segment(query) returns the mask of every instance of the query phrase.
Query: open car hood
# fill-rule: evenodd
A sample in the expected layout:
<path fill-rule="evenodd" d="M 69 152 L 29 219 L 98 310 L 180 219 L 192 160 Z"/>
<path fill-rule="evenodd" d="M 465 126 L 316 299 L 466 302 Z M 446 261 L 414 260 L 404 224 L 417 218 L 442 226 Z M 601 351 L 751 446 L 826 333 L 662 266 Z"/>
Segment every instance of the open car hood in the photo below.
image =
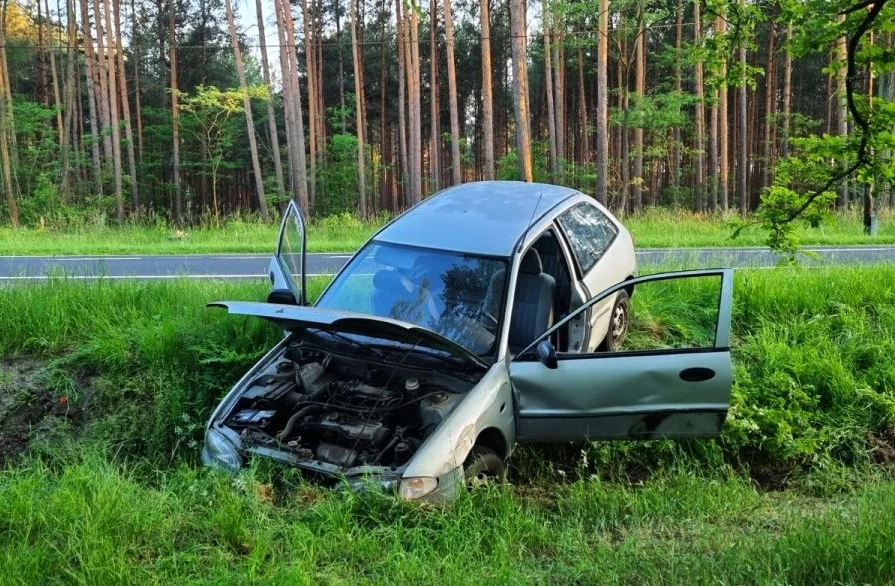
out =
<path fill-rule="evenodd" d="M 271 322 L 289 331 L 295 331 L 307 328 L 314 328 L 383 339 L 409 345 L 420 344 L 426 347 L 442 351 L 476 365 L 484 369 L 488 368 L 487 363 L 475 354 L 436 332 L 407 322 L 365 314 L 330 310 L 314 307 L 257 302 L 231 301 L 208 303 L 208 307 L 219 307 L 226 308 L 230 314 L 256 316 Z"/>

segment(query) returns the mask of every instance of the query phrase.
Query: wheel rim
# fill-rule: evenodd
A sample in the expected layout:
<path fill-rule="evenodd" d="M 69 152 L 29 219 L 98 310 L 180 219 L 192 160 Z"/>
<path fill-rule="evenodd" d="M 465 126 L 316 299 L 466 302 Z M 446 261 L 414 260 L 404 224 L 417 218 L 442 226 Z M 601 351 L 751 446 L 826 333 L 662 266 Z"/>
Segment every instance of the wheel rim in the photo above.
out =
<path fill-rule="evenodd" d="M 627 313 L 627 306 L 623 303 L 617 303 L 613 311 L 612 320 L 612 338 L 614 345 L 620 344 L 623 340 L 626 334 L 628 326 Z"/>

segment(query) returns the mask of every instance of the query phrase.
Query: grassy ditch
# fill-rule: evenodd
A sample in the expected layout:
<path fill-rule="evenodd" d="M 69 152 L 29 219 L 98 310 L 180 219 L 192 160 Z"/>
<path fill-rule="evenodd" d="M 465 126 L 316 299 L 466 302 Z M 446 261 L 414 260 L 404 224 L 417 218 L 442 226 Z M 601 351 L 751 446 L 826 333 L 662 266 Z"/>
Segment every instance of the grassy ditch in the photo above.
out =
<path fill-rule="evenodd" d="M 305 484 L 295 472 L 259 462 L 236 478 L 195 466 L 206 414 L 226 390 L 280 335 L 274 326 L 203 307 L 208 300 L 264 298 L 264 282 L 165 281 L 148 283 L 62 280 L 0 290 L 0 484 L 0 584 L 340 584 L 344 583 L 771 584 L 887 583 L 895 574 L 895 486 L 895 267 L 737 271 L 735 285 L 734 342 L 735 382 L 730 416 L 721 441 L 635 442 L 523 447 L 512 457 L 511 486 L 475 492 L 448 508 L 415 508 L 384 497 L 336 492 Z M 682 313 L 679 323 L 663 323 L 664 330 L 694 328 L 685 287 L 662 303 Z M 310 282 L 311 296 L 318 295 L 326 279 Z"/>
<path fill-rule="evenodd" d="M 278 226 L 247 218 L 237 218 L 178 230 L 161 221 L 151 224 L 130 224 L 120 228 L 107 226 L 103 223 L 16 229 L 0 226 L 0 251 L 9 255 L 161 254 L 240 253 L 269 253 L 274 249 Z M 764 246 L 764 234 L 757 230 L 748 230 L 735 240 L 730 238 L 732 230 L 728 223 L 736 215 L 704 214 L 661 208 L 650 208 L 624 219 L 624 223 L 632 231 L 639 247 L 681 247 Z M 830 222 L 816 227 L 800 226 L 798 236 L 803 245 L 895 244 L 895 223 L 891 212 L 885 211 L 880 218 L 880 233 L 872 239 L 864 235 L 860 213 L 852 212 L 840 213 Z M 384 224 L 385 216 L 364 223 L 347 213 L 310 222 L 308 229 L 308 247 L 311 252 L 339 252 L 355 250 Z"/>
<path fill-rule="evenodd" d="M 760 492 L 740 478 L 670 469 L 635 487 L 585 479 L 569 484 L 534 485 L 478 491 L 447 508 L 410 506 L 382 496 L 335 493 L 280 477 L 273 485 L 261 470 L 251 470 L 234 479 L 220 473 L 183 466 L 161 471 L 110 463 L 108 459 L 88 454 L 70 459 L 62 469 L 33 462 L 0 474 L 0 582 L 8 586 L 55 583 L 98 586 L 129 584 L 677 584 L 884 584 L 895 574 L 895 483 L 875 481 L 832 497 L 818 498 L 792 492 Z"/>
<path fill-rule="evenodd" d="M 263 282 L 180 281 L 143 283 L 104 281 L 84 284 L 75 280 L 55 280 L 47 284 L 31 284 L 5 289 L 0 297 L 0 356 L 5 356 L 0 382 L 7 420 L 13 412 L 21 430 L 14 442 L 5 434 L 7 444 L 37 446 L 48 438 L 73 432 L 79 439 L 111 447 L 120 455 L 147 457 L 161 465 L 195 456 L 204 421 L 219 397 L 280 335 L 274 327 L 254 318 L 229 317 L 220 309 L 205 309 L 205 302 L 223 299 L 263 299 L 266 289 Z M 722 440 L 715 442 L 596 443 L 586 447 L 591 467 L 584 474 L 613 469 L 622 474 L 677 461 L 684 455 L 704 463 L 731 465 L 775 486 L 816 473 L 895 460 L 895 281 L 895 267 L 737 271 L 735 282 L 734 343 L 735 380 L 731 409 Z M 551 460 L 576 470 L 579 450 L 560 448 Z M 51 415 L 59 422 L 37 438 L 30 430 L 42 422 L 41 413 Z M 517 460 L 519 470 L 544 467 L 542 456 Z M 679 300 L 665 304 L 681 308 L 681 325 L 687 321 L 685 289 Z M 326 279 L 311 280 L 310 296 L 317 296 Z M 680 326 L 666 322 L 665 330 Z"/>

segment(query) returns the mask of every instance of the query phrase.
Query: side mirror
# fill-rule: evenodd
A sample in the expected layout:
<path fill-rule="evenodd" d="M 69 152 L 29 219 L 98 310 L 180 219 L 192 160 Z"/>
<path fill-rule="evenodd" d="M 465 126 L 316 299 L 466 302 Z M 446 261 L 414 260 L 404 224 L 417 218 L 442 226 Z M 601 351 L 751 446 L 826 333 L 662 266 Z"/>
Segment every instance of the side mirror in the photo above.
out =
<path fill-rule="evenodd" d="M 267 303 L 290 305 L 297 305 L 298 303 L 294 294 L 290 289 L 275 289 L 270 291 L 267 298 Z"/>
<path fill-rule="evenodd" d="M 555 348 L 549 339 L 542 339 L 536 346 L 535 350 L 537 358 L 543 365 L 549 369 L 558 369 L 558 363 Z"/>

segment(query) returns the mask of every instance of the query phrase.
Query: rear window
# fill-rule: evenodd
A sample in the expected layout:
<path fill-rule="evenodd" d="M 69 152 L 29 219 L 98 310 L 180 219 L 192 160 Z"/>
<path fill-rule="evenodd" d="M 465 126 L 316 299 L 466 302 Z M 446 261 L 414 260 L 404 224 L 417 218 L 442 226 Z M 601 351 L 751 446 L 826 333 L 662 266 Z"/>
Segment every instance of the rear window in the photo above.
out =
<path fill-rule="evenodd" d="M 618 230 L 611 220 L 597 208 L 587 203 L 580 203 L 562 214 L 558 220 L 565 233 L 582 274 L 587 273 L 603 255 L 618 234 Z"/>

